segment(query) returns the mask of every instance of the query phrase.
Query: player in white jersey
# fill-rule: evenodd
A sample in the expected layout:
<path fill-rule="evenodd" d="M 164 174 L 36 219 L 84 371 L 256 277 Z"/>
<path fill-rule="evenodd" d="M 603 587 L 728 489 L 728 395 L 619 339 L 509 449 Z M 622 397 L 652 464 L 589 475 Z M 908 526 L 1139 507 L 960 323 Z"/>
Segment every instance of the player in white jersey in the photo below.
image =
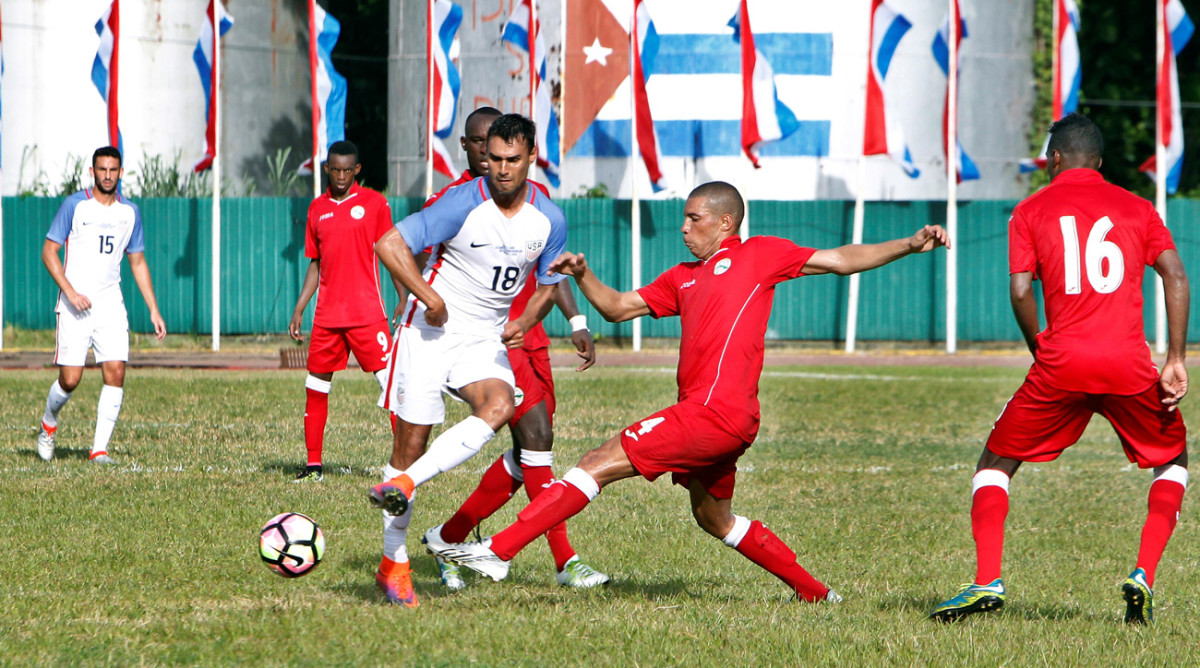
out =
<path fill-rule="evenodd" d="M 53 459 L 58 415 L 81 380 L 89 347 L 94 350 L 95 360 L 101 367 L 103 379 L 90 461 L 100 464 L 112 464 L 107 447 L 120 412 L 129 343 L 127 314 L 120 286 L 120 266 L 122 254 L 128 256 L 131 272 L 148 308 L 157 339 L 165 338 L 166 326 L 159 312 L 144 251 L 145 245 L 139 208 L 118 194 L 118 183 L 123 174 L 121 154 L 114 146 L 96 149 L 89 170 L 95 186 L 67 197 L 56 214 L 43 246 L 42 260 L 60 290 L 56 309 L 57 321 L 55 362 L 59 367 L 59 377 L 50 389 L 37 440 L 38 456 L 47 461 Z M 65 261 L 60 259 L 59 250 L 65 248 Z"/>
<path fill-rule="evenodd" d="M 535 123 L 515 113 L 496 118 L 488 132 L 488 175 L 450 189 L 436 203 L 406 218 L 377 242 L 376 251 L 386 267 L 410 292 L 408 307 L 395 335 L 389 370 L 388 407 L 399 417 L 391 458 L 384 470 L 384 482 L 371 490 L 371 504 L 384 509 L 384 552 L 376 580 L 391 603 L 417 607 L 405 543 L 414 488 L 474 456 L 514 414 L 514 377 L 504 348 L 522 346 L 524 332 L 542 319 L 551 307 L 555 286 L 563 277 L 547 272 L 551 262 L 565 248 L 566 224 L 561 210 L 526 179 L 536 155 Z M 443 432 L 425 452 L 432 425 L 444 421 L 443 389 L 469 403 L 473 414 Z M 534 270 L 540 286 L 517 321 L 507 321 L 511 303 Z M 422 275 L 412 256 L 428 246 L 434 248 Z"/>

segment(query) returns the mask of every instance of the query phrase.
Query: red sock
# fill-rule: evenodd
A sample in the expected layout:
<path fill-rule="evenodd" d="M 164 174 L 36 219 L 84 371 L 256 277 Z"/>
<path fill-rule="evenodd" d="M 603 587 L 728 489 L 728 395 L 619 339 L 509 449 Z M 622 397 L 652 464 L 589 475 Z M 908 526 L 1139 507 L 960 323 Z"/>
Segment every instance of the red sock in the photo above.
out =
<path fill-rule="evenodd" d="M 1176 525 L 1185 490 L 1183 485 L 1173 480 L 1157 480 L 1151 484 L 1148 500 L 1148 515 L 1142 530 L 1137 566 L 1143 569 L 1146 575 L 1147 586 L 1153 587 L 1156 567 Z"/>
<path fill-rule="evenodd" d="M 518 514 L 518 520 L 504 530 L 492 537 L 491 549 L 502 559 L 509 560 L 528 544 L 562 522 L 580 512 L 590 501 L 584 493 L 572 484 L 560 480 L 545 488 L 540 495 Z"/>
<path fill-rule="evenodd" d="M 307 464 L 311 466 L 321 465 L 322 461 L 323 438 L 328 414 L 328 393 L 306 388 L 307 398 L 304 417 L 305 443 L 308 455 Z"/>
<path fill-rule="evenodd" d="M 823 600 L 830 589 L 814 578 L 802 567 L 798 564 L 796 555 L 786 544 L 760 522 L 752 521 L 746 534 L 735 548 L 739 553 L 777 577 L 794 590 L 801 599 L 810 602 Z"/>
<path fill-rule="evenodd" d="M 562 571 L 568 561 L 576 555 L 568 539 L 565 523 L 559 523 L 553 527 L 545 534 L 551 550 L 558 571 Z M 541 466 L 529 467 L 522 463 L 521 467 L 523 472 L 525 487 L 528 497 L 532 501 L 539 497 L 545 489 L 554 482 L 552 468 L 548 466 Z"/>
<path fill-rule="evenodd" d="M 441 536 L 444 541 L 452 543 L 460 543 L 466 540 L 470 532 L 484 519 L 490 516 L 506 503 L 523 483 L 509 473 L 504 462 L 504 455 L 501 455 L 485 472 L 479 484 L 458 510 L 442 527 Z"/>
<path fill-rule="evenodd" d="M 1009 507 L 1009 494 L 1004 488 L 994 485 L 983 485 L 973 494 L 971 511 L 972 531 L 976 545 L 977 565 L 976 584 L 986 585 L 1000 577 L 1004 537 L 1004 525 Z"/>

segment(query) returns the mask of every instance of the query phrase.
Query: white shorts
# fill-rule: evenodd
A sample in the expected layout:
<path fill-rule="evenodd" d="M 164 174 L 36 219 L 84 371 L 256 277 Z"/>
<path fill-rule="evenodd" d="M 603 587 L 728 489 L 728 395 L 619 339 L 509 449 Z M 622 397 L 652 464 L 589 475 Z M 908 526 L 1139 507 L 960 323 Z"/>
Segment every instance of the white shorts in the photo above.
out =
<path fill-rule="evenodd" d="M 400 326 L 393 338 L 394 346 L 388 370 L 389 378 L 386 407 L 407 423 L 424 425 L 441 424 L 445 417 L 443 390 L 457 398 L 456 390 L 475 382 L 487 379 L 500 379 L 515 388 L 515 381 L 504 346 L 498 337 L 487 338 L 427 329 Z"/>
<path fill-rule="evenodd" d="M 129 361 L 129 325 L 123 300 L 117 299 L 93 306 L 81 313 L 65 302 L 59 306 L 57 316 L 55 364 L 60 366 L 81 367 L 85 365 L 89 348 L 94 349 L 95 361 L 99 363 L 110 361 Z"/>

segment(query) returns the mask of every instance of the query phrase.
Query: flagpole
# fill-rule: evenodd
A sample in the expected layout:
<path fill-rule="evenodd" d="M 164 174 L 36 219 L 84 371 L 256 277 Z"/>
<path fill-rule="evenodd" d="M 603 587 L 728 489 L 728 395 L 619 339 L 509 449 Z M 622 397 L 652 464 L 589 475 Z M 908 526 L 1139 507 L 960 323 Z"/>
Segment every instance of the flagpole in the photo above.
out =
<path fill-rule="evenodd" d="M 536 92 L 539 83 L 537 79 L 538 75 L 536 64 L 536 39 L 537 35 L 536 28 L 538 24 L 536 0 L 529 0 L 529 23 L 527 29 L 527 33 L 530 75 L 529 84 L 530 119 L 537 123 Z M 535 156 L 534 164 L 530 167 L 530 175 L 535 177 L 538 164 Z M 548 142 L 548 128 L 544 128 L 546 134 Z"/>
<path fill-rule="evenodd" d="M 856 349 L 856 339 L 860 292 L 861 273 L 852 273 L 849 278 L 849 287 L 845 349 L 845 353 L 854 353 Z M 860 154 L 858 160 L 858 176 L 852 235 L 852 244 L 861 244 L 863 239 L 864 218 L 865 212 L 864 195 L 866 176 L 866 161 L 865 156 Z"/>
<path fill-rule="evenodd" d="M 640 203 L 637 182 L 636 160 L 639 154 L 637 109 L 636 104 L 636 92 L 634 88 L 635 59 L 638 55 L 636 47 L 638 32 L 636 0 L 630 0 L 632 8 L 632 17 L 629 48 L 631 136 L 630 168 L 631 184 L 631 276 L 632 290 L 641 287 L 641 263 L 642 259 Z M 642 349 L 642 335 L 641 318 L 634 318 L 632 325 L 632 346 L 634 353 Z"/>
<path fill-rule="evenodd" d="M 427 0 L 426 53 L 426 65 L 427 83 L 426 90 L 427 104 L 426 129 L 425 138 L 426 142 L 425 165 L 425 194 L 426 200 L 433 195 L 433 150 L 432 146 L 433 138 L 434 112 L 433 86 L 434 74 L 433 70 L 434 66 L 432 53 L 434 12 L 434 0 Z"/>
<path fill-rule="evenodd" d="M 213 43 L 212 47 L 213 69 L 212 94 L 213 98 L 214 150 L 212 165 L 212 267 L 211 275 L 212 307 L 212 348 L 214 352 L 220 350 L 221 319 L 221 217 L 220 204 L 221 164 L 220 79 L 220 35 L 221 17 L 218 5 L 214 1 L 213 8 Z"/>
<path fill-rule="evenodd" d="M 321 111 L 318 99 L 318 85 L 317 81 L 318 71 L 317 30 L 315 18 L 315 0 L 309 0 L 308 4 L 309 18 L 309 37 L 312 110 L 312 123 L 313 129 L 312 154 L 313 194 L 314 199 L 320 196 L 320 170 L 319 147 L 320 138 L 319 133 Z"/>
<path fill-rule="evenodd" d="M 0 351 L 4 350 L 4 327 L 5 323 L 4 312 L 4 290 L 5 286 L 4 277 L 4 266 L 3 257 L 5 248 L 3 230 L 4 232 L 3 209 L 2 176 L 0 177 Z"/>
<path fill-rule="evenodd" d="M 1166 151 L 1163 139 L 1162 117 L 1164 113 L 1171 113 L 1172 110 L 1162 108 L 1162 96 L 1156 94 L 1156 145 L 1155 149 L 1156 163 L 1155 175 L 1156 191 L 1156 208 L 1165 227 L 1167 224 L 1167 203 L 1166 180 L 1168 169 Z M 1158 354 L 1164 354 L 1167 350 L 1166 318 L 1164 285 L 1161 277 L 1155 272 L 1155 349 Z M 1157 54 L 1156 58 L 1158 87 L 1169 86 L 1170 82 L 1163 75 L 1163 68 L 1166 57 L 1165 42 L 1166 18 L 1164 14 L 1164 0 L 1158 0 L 1156 12 L 1157 22 L 1156 32 Z M 1177 132 L 1183 128 L 1172 128 Z"/>
<path fill-rule="evenodd" d="M 946 354 L 955 354 L 957 349 L 957 239 L 957 173 L 958 161 L 957 118 L 958 35 L 960 28 L 960 18 L 957 11 L 957 0 L 949 0 L 950 11 L 948 48 L 949 52 L 948 65 L 947 135 L 946 140 L 947 176 L 947 235 L 956 242 L 947 249 L 946 284 Z"/>

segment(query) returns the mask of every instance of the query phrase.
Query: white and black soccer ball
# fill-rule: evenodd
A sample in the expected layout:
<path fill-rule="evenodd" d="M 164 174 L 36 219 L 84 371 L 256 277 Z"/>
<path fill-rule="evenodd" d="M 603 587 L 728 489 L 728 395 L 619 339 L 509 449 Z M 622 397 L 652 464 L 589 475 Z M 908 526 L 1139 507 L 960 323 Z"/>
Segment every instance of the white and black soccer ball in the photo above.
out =
<path fill-rule="evenodd" d="M 323 533 L 318 524 L 308 516 L 298 513 L 287 512 L 278 515 L 267 521 L 260 531 L 260 555 L 262 560 L 274 572 L 285 578 L 296 578 L 311 572 L 322 560 L 325 550 L 325 541 Z"/>

